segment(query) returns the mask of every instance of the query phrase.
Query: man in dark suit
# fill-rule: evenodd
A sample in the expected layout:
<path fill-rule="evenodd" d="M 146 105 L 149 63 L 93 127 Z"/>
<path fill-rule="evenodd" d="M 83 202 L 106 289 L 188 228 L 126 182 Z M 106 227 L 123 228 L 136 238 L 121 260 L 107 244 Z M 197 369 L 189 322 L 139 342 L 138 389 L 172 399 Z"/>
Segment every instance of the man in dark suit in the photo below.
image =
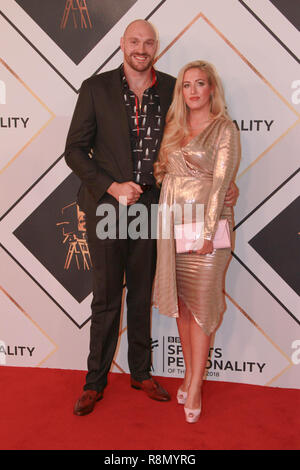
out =
<path fill-rule="evenodd" d="M 86 214 L 88 243 L 93 267 L 93 294 L 88 369 L 84 391 L 74 407 L 75 414 L 82 415 L 92 411 L 96 402 L 102 397 L 118 340 L 124 273 L 126 279 L 127 297 L 128 360 L 131 377 L 131 386 L 145 391 L 150 398 L 162 401 L 170 400 L 168 393 L 150 376 L 151 358 L 150 317 L 152 284 L 155 272 L 156 250 L 156 239 L 134 239 L 117 237 L 113 239 L 99 239 L 95 229 L 100 218 L 96 216 L 97 206 L 110 203 L 118 215 L 120 201 L 125 211 L 137 202 L 147 208 L 148 220 L 150 229 L 151 204 L 157 204 L 159 194 L 153 175 L 153 164 L 157 156 L 163 132 L 165 117 L 171 102 L 175 79 L 167 74 L 153 70 L 152 66 L 157 49 L 157 38 L 154 29 L 146 20 L 136 20 L 128 26 L 121 41 L 121 46 L 124 56 L 124 64 L 119 68 L 90 78 L 83 82 L 68 134 L 65 153 L 66 162 L 82 182 L 78 197 L 79 206 Z M 129 215 L 127 225 L 133 219 Z M 120 220 L 116 221 L 118 231 Z"/>
<path fill-rule="evenodd" d="M 119 68 L 90 78 L 83 82 L 68 134 L 65 153 L 66 163 L 82 181 L 78 196 L 79 207 L 85 212 L 88 242 L 93 268 L 93 293 L 88 370 L 83 393 L 75 404 L 74 413 L 80 415 L 90 413 L 98 400 L 102 398 L 118 339 L 124 276 L 126 280 L 127 298 L 128 361 L 132 387 L 144 391 L 150 398 L 161 401 L 169 401 L 169 395 L 150 374 L 151 358 L 150 318 L 152 285 L 155 273 L 156 253 L 156 240 L 151 237 L 151 207 L 158 203 L 159 192 L 153 174 L 153 164 L 157 157 L 162 138 L 166 114 L 171 103 L 175 81 L 170 75 L 154 70 L 153 64 L 158 44 L 156 33 L 150 23 L 144 20 L 136 20 L 128 26 L 121 40 L 124 62 Z M 127 230 L 133 219 L 128 210 L 138 203 L 145 207 L 146 219 L 140 224 L 149 228 L 148 237 L 124 237 L 124 222 Z M 96 228 L 101 216 L 96 217 L 107 204 L 122 216 L 117 218 L 115 223 L 116 237 L 105 238 L 96 233 Z M 237 189 L 228 205 L 234 205 L 237 195 Z"/>

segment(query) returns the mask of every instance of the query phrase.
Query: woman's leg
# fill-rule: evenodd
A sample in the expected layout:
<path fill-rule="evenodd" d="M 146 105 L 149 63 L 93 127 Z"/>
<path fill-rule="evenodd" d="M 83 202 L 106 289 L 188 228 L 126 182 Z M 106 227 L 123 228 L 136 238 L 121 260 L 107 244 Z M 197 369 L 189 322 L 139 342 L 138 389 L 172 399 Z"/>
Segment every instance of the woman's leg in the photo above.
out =
<path fill-rule="evenodd" d="M 185 406 L 190 409 L 195 409 L 200 408 L 201 402 L 201 391 L 205 369 L 207 362 L 211 340 L 211 335 L 206 335 L 182 300 L 179 298 L 179 303 L 180 317 L 177 318 L 177 325 L 182 347 L 185 364 L 185 375 L 184 380 L 180 388 L 184 392 L 189 392 Z"/>
<path fill-rule="evenodd" d="M 190 323 L 190 338 L 191 360 L 191 368 L 192 372 L 188 395 L 185 406 L 190 409 L 197 409 L 201 407 L 201 390 L 203 382 L 203 378 L 208 357 L 211 339 L 211 335 L 206 335 L 202 329 L 197 323 L 191 314 Z"/>
<path fill-rule="evenodd" d="M 185 375 L 184 380 L 180 388 L 183 392 L 187 392 L 191 379 L 192 372 L 191 365 L 191 360 L 192 356 L 190 334 L 190 326 L 191 314 L 183 302 L 179 297 L 178 301 L 180 313 L 180 317 L 177 318 L 177 325 L 181 343 L 184 358 L 185 366 Z"/>

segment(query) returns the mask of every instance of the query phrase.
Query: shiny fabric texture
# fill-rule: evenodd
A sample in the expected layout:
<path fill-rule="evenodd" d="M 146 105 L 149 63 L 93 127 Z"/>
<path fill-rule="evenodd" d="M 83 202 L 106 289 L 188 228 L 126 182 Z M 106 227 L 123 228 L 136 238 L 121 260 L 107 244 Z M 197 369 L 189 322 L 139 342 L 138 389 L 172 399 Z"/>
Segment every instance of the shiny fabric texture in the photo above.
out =
<path fill-rule="evenodd" d="M 213 239 L 219 218 L 227 218 L 232 236 L 233 218 L 233 209 L 223 205 L 226 192 L 238 166 L 240 155 L 240 142 L 238 130 L 232 121 L 224 116 L 214 120 L 197 136 L 185 146 L 169 154 L 166 172 L 162 184 L 158 217 L 157 264 L 154 291 L 154 303 L 158 308 L 160 313 L 172 317 L 177 317 L 183 314 L 186 308 L 192 313 L 196 321 L 208 336 L 217 328 L 220 321 L 220 317 L 225 308 L 224 294 L 223 293 L 225 272 L 229 262 L 231 252 L 230 248 L 213 250 L 212 254 L 202 255 L 195 253 L 176 253 L 174 235 L 174 223 L 183 223 L 176 210 L 171 213 L 169 228 L 169 236 L 165 238 L 165 222 L 162 207 L 189 204 L 195 209 L 196 204 L 204 204 L 204 238 L 209 240 Z M 194 221 L 196 216 L 195 210 L 188 220 L 185 216 L 184 222 Z"/>

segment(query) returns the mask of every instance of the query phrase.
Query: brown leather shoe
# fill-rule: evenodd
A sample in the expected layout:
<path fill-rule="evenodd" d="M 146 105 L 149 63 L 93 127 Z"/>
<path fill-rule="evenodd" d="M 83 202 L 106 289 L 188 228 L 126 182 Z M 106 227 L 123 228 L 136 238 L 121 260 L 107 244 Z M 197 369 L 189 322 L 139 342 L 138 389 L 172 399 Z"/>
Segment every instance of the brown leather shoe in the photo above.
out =
<path fill-rule="evenodd" d="M 168 401 L 171 399 L 169 394 L 168 393 L 157 381 L 152 378 L 139 382 L 131 378 L 131 387 L 132 387 L 138 390 L 142 390 L 147 394 L 149 398 L 159 401 Z"/>
<path fill-rule="evenodd" d="M 74 414 L 80 416 L 82 416 L 88 414 L 92 412 L 97 401 L 101 400 L 103 396 L 102 392 L 98 393 L 97 391 L 91 390 L 87 390 L 83 392 L 81 396 L 77 401 L 74 408 Z"/>

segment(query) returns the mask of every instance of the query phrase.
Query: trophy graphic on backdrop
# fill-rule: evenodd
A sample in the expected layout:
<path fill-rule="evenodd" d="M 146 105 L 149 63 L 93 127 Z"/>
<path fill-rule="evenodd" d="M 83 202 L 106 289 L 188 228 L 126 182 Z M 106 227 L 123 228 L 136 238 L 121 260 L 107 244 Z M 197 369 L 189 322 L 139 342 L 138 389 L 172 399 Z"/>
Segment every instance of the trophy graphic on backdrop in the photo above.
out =
<path fill-rule="evenodd" d="M 63 207 L 61 211 L 63 216 L 67 218 L 65 221 L 57 223 L 56 226 L 63 226 L 63 244 L 68 243 L 68 249 L 65 261 L 64 269 L 69 270 L 73 259 L 74 259 L 78 270 L 82 268 L 89 271 L 92 265 L 89 251 L 86 236 L 86 228 L 85 213 L 81 211 L 78 205 L 75 202 L 67 206 Z"/>
<path fill-rule="evenodd" d="M 65 7 L 62 18 L 60 26 L 61 29 L 65 29 L 67 23 L 69 18 L 70 13 L 72 13 L 73 23 L 76 30 L 78 26 L 77 23 L 76 18 L 80 20 L 80 25 L 83 30 L 83 28 L 87 29 L 88 25 L 86 24 L 88 23 L 91 30 L 92 26 L 86 3 L 86 0 L 66 0 Z"/>

